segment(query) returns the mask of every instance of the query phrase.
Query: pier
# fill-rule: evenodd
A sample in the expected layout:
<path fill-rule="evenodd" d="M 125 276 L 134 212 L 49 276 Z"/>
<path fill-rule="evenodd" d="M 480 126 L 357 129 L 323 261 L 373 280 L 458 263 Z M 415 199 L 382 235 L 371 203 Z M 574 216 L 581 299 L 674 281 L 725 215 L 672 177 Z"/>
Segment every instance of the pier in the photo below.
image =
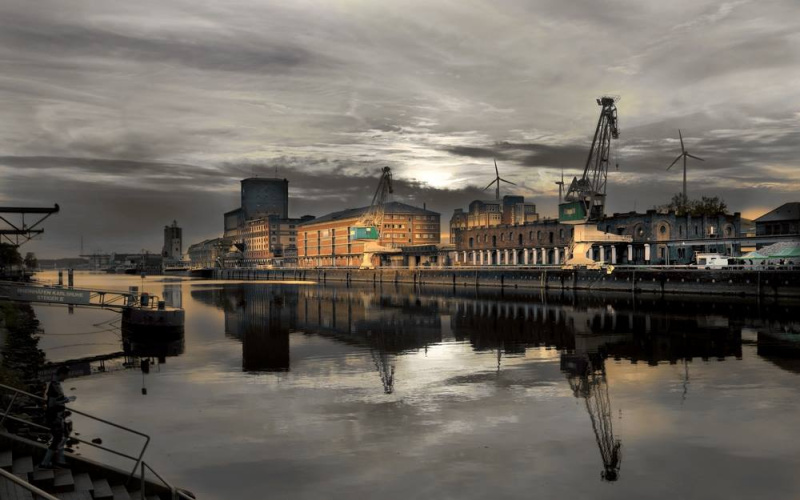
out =
<path fill-rule="evenodd" d="M 783 297 L 800 297 L 800 270 L 710 270 L 681 267 L 658 267 L 631 266 L 597 270 L 585 269 L 563 269 L 556 267 L 522 268 L 500 268 L 396 269 L 388 268 L 368 270 L 332 268 L 314 269 L 277 269 L 267 270 L 245 269 L 219 269 L 214 272 L 217 279 L 325 282 L 430 285 L 456 287 L 477 287 L 557 290 L 580 290 L 667 294 L 708 294 L 736 296 Z"/>

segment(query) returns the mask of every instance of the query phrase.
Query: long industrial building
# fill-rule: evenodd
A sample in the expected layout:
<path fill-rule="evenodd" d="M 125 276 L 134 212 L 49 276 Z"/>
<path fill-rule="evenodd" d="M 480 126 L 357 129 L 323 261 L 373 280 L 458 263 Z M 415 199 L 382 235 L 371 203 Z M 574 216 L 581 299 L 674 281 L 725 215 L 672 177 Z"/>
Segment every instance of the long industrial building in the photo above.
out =
<path fill-rule="evenodd" d="M 362 207 L 328 214 L 298 225 L 297 262 L 299 267 L 359 267 L 365 248 L 365 241 L 351 238 L 351 228 L 358 225 L 359 220 L 369 207 Z M 400 249 L 422 245 L 436 245 L 440 243 L 440 214 L 432 211 L 398 202 L 385 203 L 382 226 L 377 244 L 383 247 Z M 382 257 L 376 256 L 377 260 L 384 259 L 376 265 L 384 264 L 392 259 L 391 254 L 387 254 Z"/>

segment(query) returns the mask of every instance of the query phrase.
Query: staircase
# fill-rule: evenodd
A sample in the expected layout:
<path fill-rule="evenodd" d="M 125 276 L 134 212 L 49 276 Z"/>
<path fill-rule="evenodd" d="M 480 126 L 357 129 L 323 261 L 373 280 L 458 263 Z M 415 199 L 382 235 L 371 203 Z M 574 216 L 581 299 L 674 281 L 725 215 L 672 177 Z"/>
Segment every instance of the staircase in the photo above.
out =
<path fill-rule="evenodd" d="M 126 472 L 92 460 L 66 453 L 68 467 L 61 469 L 47 470 L 37 468 L 45 453 L 46 447 L 40 443 L 9 432 L 2 424 L 7 421 L 25 425 L 29 428 L 48 430 L 44 426 L 28 419 L 26 414 L 12 412 L 15 402 L 43 400 L 40 397 L 0 383 L 0 391 L 11 393 L 10 402 L 2 401 L 0 417 L 0 500 L 40 500 L 190 500 L 194 498 L 189 492 L 171 486 L 142 459 L 150 439 L 148 435 L 71 408 L 72 412 L 139 436 L 146 440 L 136 456 L 105 447 L 73 436 L 73 440 L 135 462 L 133 470 Z M 150 471 L 151 477 L 161 482 L 154 482 L 145 478 L 146 470 Z"/>
<path fill-rule="evenodd" d="M 142 496 L 139 481 L 130 481 L 135 486 L 127 487 L 120 481 L 120 474 L 116 471 L 111 474 L 104 474 L 102 470 L 94 467 L 87 467 L 93 472 L 84 472 L 88 468 L 83 464 L 79 464 L 73 459 L 69 459 L 70 466 L 75 465 L 74 469 L 61 469 L 49 470 L 39 469 L 36 465 L 41 457 L 31 454 L 27 446 L 13 446 L 6 434 L 0 442 L 0 468 L 12 474 L 23 481 L 48 493 L 57 499 L 68 500 L 165 500 L 168 496 L 163 497 L 156 493 Z M 0 500 L 30 500 L 42 498 L 3 475 L 0 475 Z"/>

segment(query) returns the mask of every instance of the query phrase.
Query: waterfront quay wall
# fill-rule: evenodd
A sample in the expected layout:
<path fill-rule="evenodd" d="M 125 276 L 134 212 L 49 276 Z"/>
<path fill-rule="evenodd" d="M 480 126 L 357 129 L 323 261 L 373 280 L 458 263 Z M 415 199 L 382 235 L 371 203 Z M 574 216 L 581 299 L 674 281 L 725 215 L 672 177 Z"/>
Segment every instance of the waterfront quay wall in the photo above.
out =
<path fill-rule="evenodd" d="M 387 268 L 371 270 L 325 268 L 315 269 L 216 269 L 215 279 L 331 282 L 354 283 L 441 285 L 452 287 L 485 287 L 560 290 L 620 291 L 665 294 L 706 294 L 747 296 L 800 297 L 800 270 L 729 270 L 675 269 L 648 267 L 635 267 L 615 268 L 610 274 L 606 270 L 568 269 L 542 267 L 521 269 L 505 268 L 401 269 Z"/>

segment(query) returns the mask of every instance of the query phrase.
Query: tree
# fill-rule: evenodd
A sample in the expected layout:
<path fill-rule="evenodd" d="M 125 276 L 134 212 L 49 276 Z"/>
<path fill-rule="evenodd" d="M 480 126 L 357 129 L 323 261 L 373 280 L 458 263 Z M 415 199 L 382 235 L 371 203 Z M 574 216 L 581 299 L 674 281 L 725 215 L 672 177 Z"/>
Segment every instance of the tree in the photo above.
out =
<path fill-rule="evenodd" d="M 0 267 L 8 267 L 22 264 L 22 259 L 18 251 L 16 246 L 6 243 L 0 243 Z"/>
<path fill-rule="evenodd" d="M 38 264 L 38 260 L 33 252 L 27 252 L 25 256 L 24 261 L 25 266 L 29 269 L 33 269 L 37 268 Z"/>
<path fill-rule="evenodd" d="M 700 200 L 691 200 L 685 199 L 682 193 L 677 193 L 672 197 L 671 201 L 667 204 L 655 208 L 663 212 L 674 211 L 677 215 L 682 216 L 688 214 L 692 216 L 715 215 L 722 213 L 726 213 L 728 207 L 724 200 L 716 196 L 712 197 L 702 196 Z"/>

